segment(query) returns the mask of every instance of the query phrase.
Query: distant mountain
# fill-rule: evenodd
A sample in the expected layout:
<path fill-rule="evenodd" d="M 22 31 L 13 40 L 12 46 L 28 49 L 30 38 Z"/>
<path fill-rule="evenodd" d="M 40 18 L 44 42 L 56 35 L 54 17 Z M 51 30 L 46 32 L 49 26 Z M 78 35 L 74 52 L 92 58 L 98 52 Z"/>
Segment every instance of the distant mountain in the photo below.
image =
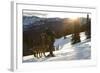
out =
<path fill-rule="evenodd" d="M 48 25 L 57 23 L 58 24 L 62 22 L 62 19 L 60 18 L 42 18 L 35 16 L 23 16 L 23 30 L 26 31 L 26 30 L 34 28 L 34 26 L 43 25 L 44 24 Z"/>
<path fill-rule="evenodd" d="M 61 24 L 62 25 L 64 21 L 68 22 L 68 18 L 56 18 L 58 17 L 52 18 L 45 18 L 34 16 L 23 16 L 23 30 L 26 31 L 32 29 L 36 29 L 33 27 L 37 26 L 44 25 L 51 27 L 55 27 L 54 28 L 57 26 L 59 28 L 61 28 Z M 87 19 L 83 17 L 79 17 L 81 18 L 78 20 L 80 20 L 80 24 L 83 24 L 81 25 L 86 24 L 87 20 Z"/>
<path fill-rule="evenodd" d="M 35 22 L 40 20 L 40 18 L 35 16 L 23 16 L 23 25 L 29 25 Z"/>
<path fill-rule="evenodd" d="M 40 18 L 36 16 L 23 16 L 23 29 L 26 30 L 30 28 L 35 25 L 40 25 L 39 21 L 40 22 L 41 22 L 41 18 Z"/>

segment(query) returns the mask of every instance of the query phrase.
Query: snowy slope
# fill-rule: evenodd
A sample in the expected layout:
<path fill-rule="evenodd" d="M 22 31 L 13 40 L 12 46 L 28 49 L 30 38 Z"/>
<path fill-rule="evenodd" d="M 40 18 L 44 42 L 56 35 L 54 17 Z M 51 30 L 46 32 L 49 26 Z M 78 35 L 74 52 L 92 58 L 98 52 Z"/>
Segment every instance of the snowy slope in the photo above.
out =
<path fill-rule="evenodd" d="M 53 61 L 62 61 L 75 60 L 90 59 L 91 55 L 91 44 L 90 39 L 86 39 L 85 33 L 83 31 L 80 35 L 81 37 L 81 42 L 73 45 L 71 45 L 71 35 L 66 36 L 66 39 L 65 39 L 62 37 L 58 39 L 56 39 L 54 44 L 55 48 L 56 51 L 54 51 L 55 57 L 51 57 L 47 58 L 44 57 L 40 59 L 34 58 L 34 56 L 32 55 L 23 57 L 23 62 L 38 62 Z"/>

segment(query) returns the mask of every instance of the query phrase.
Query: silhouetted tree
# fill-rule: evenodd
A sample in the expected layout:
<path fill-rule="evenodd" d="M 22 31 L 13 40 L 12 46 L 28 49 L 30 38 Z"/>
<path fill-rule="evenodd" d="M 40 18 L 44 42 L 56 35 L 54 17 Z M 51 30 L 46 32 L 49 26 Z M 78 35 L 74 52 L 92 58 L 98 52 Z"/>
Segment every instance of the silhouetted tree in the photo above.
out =
<path fill-rule="evenodd" d="M 74 44 L 80 42 L 80 37 L 79 33 L 76 33 L 72 35 L 72 44 Z"/>
<path fill-rule="evenodd" d="M 45 31 L 47 35 L 47 40 L 49 44 L 49 55 L 48 56 L 54 57 L 53 50 L 54 52 L 54 46 L 53 45 L 55 40 L 55 36 L 53 32 L 47 28 Z"/>
<path fill-rule="evenodd" d="M 89 18 L 89 14 L 87 14 L 87 19 L 86 28 L 86 32 L 85 33 L 87 37 L 87 39 L 91 38 L 91 20 Z"/>

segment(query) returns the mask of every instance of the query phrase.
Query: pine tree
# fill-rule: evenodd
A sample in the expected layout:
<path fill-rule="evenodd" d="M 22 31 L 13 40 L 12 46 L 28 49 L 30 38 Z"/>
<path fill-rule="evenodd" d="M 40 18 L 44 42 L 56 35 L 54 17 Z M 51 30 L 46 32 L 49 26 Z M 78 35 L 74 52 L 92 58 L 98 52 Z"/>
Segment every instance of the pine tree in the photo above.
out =
<path fill-rule="evenodd" d="M 72 44 L 74 44 L 80 42 L 80 37 L 79 33 L 76 33 L 72 35 Z"/>
<path fill-rule="evenodd" d="M 47 56 L 52 57 L 54 57 L 53 50 L 54 52 L 54 46 L 53 46 L 55 38 L 55 36 L 53 32 L 51 30 L 47 29 L 45 31 L 47 35 L 47 40 L 49 44 L 49 55 Z"/>
<path fill-rule="evenodd" d="M 89 14 L 87 14 L 87 18 L 86 29 L 85 36 L 86 34 L 87 39 L 91 38 L 91 20 L 89 18 Z"/>

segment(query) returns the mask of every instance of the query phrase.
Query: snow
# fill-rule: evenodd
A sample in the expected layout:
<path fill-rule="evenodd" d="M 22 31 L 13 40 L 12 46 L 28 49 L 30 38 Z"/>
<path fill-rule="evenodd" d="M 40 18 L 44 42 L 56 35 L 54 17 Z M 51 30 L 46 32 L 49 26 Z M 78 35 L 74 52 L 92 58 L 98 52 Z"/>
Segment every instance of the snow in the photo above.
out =
<path fill-rule="evenodd" d="M 49 57 L 47 58 L 43 57 L 39 59 L 36 58 L 32 55 L 27 56 L 23 57 L 23 62 L 41 62 L 56 61 L 62 61 L 77 60 L 83 60 L 84 58 L 84 60 L 92 58 L 91 57 L 91 41 L 90 43 L 91 40 L 90 39 L 86 39 L 85 32 L 84 32 L 80 33 L 80 35 L 81 39 L 80 37 L 81 41 L 82 42 L 72 45 L 71 42 L 71 35 L 66 36 L 66 39 L 63 38 L 65 37 L 58 38 L 60 39 L 55 39 L 55 43 L 54 44 L 56 52 L 55 50 L 54 53 L 55 57 Z M 48 54 L 47 52 L 46 54 Z"/>

